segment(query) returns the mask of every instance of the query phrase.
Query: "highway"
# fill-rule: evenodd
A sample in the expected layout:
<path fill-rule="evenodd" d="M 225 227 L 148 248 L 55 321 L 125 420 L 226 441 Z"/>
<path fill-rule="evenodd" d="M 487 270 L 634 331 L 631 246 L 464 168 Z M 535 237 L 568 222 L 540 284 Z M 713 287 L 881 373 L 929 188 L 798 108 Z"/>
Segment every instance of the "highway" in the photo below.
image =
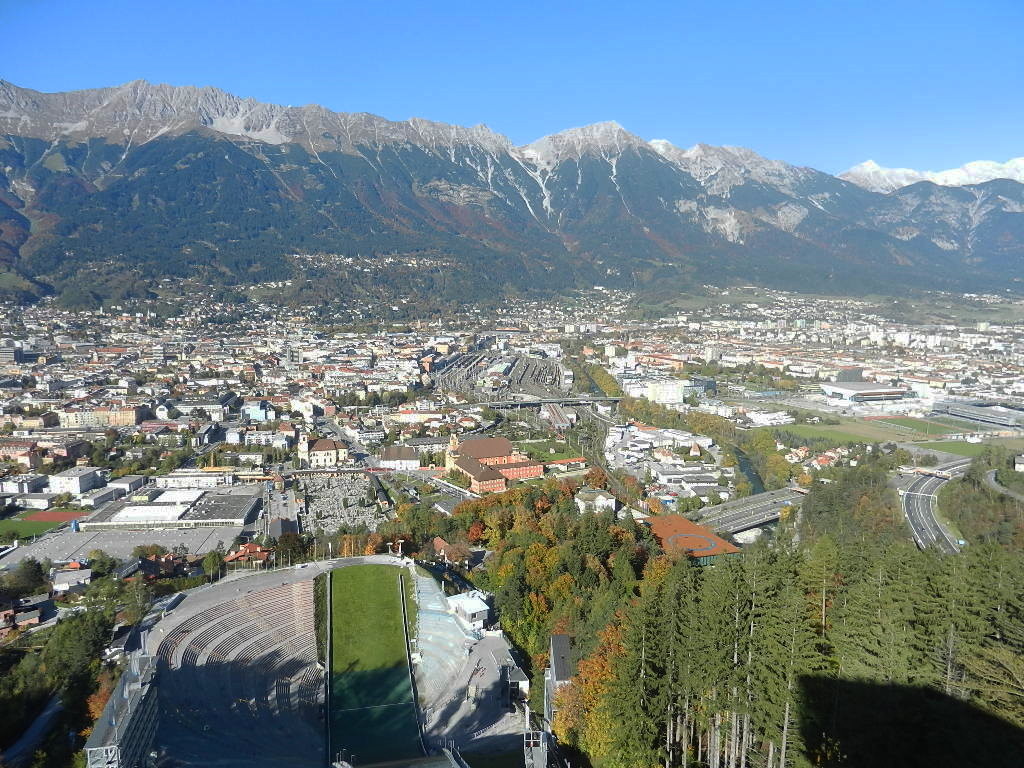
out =
<path fill-rule="evenodd" d="M 800 505 L 803 495 L 791 489 L 780 489 L 733 500 L 720 505 L 703 508 L 696 512 L 696 522 L 722 532 L 737 533 L 779 519 L 783 507 Z"/>
<path fill-rule="evenodd" d="M 929 475 L 924 475 L 913 481 L 909 487 L 900 491 L 903 512 L 911 528 L 913 536 L 919 548 L 935 547 L 946 554 L 954 554 L 960 551 L 957 540 L 942 527 L 936 518 L 937 494 L 948 479 Z M 962 459 L 941 465 L 935 468 L 949 473 L 954 476 L 962 475 L 970 464 L 972 459 Z"/>

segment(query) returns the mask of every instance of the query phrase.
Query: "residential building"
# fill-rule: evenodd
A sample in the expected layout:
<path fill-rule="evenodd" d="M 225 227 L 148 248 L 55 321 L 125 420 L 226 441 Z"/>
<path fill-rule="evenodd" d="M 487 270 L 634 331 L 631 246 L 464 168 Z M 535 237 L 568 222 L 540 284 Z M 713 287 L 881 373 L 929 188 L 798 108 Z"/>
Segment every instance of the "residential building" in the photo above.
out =
<path fill-rule="evenodd" d="M 584 486 L 575 494 L 574 501 L 580 513 L 594 512 L 617 511 L 619 503 L 615 496 L 606 490 L 592 488 Z"/>
<path fill-rule="evenodd" d="M 87 585 L 91 584 L 92 574 L 91 569 L 85 568 L 59 570 L 54 573 L 51 580 L 53 591 L 59 594 L 65 594 L 83 591 Z"/>
<path fill-rule="evenodd" d="M 419 455 L 415 448 L 405 445 L 388 445 L 384 449 L 380 463 L 382 467 L 403 471 L 412 471 L 418 469 L 420 465 L 419 460 Z"/>
<path fill-rule="evenodd" d="M 85 466 L 71 468 L 50 477 L 49 485 L 50 491 L 58 494 L 69 493 L 77 496 L 89 490 L 100 487 L 106 483 L 100 468 Z"/>
<path fill-rule="evenodd" d="M 307 441 L 300 442 L 299 457 L 303 465 L 311 469 L 334 468 L 348 462 L 349 447 L 345 442 L 324 438 L 320 438 L 311 444 Z"/>

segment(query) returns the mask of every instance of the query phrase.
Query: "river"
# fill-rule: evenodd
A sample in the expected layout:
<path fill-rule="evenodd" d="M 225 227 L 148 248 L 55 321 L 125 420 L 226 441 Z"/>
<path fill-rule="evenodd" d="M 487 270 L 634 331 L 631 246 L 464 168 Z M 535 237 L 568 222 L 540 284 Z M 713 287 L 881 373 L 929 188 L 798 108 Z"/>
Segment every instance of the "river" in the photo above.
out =
<path fill-rule="evenodd" d="M 760 476 L 753 467 L 751 462 L 744 452 L 737 447 L 734 450 L 737 460 L 739 470 L 746 478 L 752 487 L 751 495 L 765 492 L 765 488 L 762 480 Z"/>

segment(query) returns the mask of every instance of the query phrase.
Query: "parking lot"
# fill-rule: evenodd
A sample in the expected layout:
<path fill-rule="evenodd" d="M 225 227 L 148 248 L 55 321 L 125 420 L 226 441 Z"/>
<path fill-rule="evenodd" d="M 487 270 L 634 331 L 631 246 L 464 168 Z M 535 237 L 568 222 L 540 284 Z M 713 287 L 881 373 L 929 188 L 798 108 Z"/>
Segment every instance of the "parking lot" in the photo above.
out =
<path fill-rule="evenodd" d="M 40 561 L 48 559 L 58 563 L 85 556 L 92 550 L 102 550 L 111 556 L 121 559 L 130 557 L 132 550 L 139 545 L 158 544 L 170 550 L 179 545 L 187 547 L 189 553 L 203 553 L 215 548 L 220 541 L 227 549 L 242 529 L 238 527 L 213 527 L 189 529 L 167 529 L 119 531 L 91 531 L 73 532 L 67 528 L 41 536 L 33 543 L 28 543 L 14 550 L 0 560 L 0 567 L 10 567 L 26 557 L 33 557 Z"/>

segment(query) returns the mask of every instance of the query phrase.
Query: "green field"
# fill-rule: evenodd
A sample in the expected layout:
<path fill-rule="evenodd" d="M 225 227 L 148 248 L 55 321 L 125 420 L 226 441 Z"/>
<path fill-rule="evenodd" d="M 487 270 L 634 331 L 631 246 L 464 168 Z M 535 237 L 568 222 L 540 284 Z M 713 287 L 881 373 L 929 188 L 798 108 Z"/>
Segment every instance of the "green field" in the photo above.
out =
<path fill-rule="evenodd" d="M 916 447 L 938 451 L 943 451 L 951 454 L 969 457 L 973 457 L 982 453 L 988 445 L 994 445 L 1001 446 L 1012 452 L 1024 452 L 1024 439 L 1018 438 L 1011 438 L 1007 439 L 1000 439 L 988 440 L 983 443 L 969 443 L 962 441 L 934 441 L 915 443 Z"/>
<path fill-rule="evenodd" d="M 927 434 L 939 434 L 962 431 L 961 429 L 927 420 L 909 417 L 889 417 L 876 420 L 872 423 L 892 425 Z"/>
<path fill-rule="evenodd" d="M 332 750 L 346 750 L 356 756 L 359 764 L 411 759 L 420 755 L 415 704 L 409 675 L 399 582 L 400 569 L 385 565 L 361 565 L 331 571 L 332 605 L 331 672 L 329 705 Z"/>
<path fill-rule="evenodd" d="M 917 443 L 917 447 L 930 449 L 967 457 L 973 457 L 982 453 L 986 446 L 984 443 L 969 443 L 961 441 L 932 441 L 928 442 Z"/>
<path fill-rule="evenodd" d="M 894 416 L 881 419 L 842 418 L 840 425 L 806 424 L 787 425 L 769 428 L 787 431 L 802 437 L 824 437 L 841 443 L 852 442 L 902 442 L 922 440 L 930 436 L 940 437 L 945 433 L 968 431 L 979 431 L 978 427 L 972 427 L 956 420 L 942 418 L 928 419 Z"/>
<path fill-rule="evenodd" d="M 763 427 L 757 428 L 790 433 L 805 438 L 826 438 L 840 443 L 855 442 L 863 442 L 870 439 L 855 431 L 848 431 L 845 425 L 835 426 L 823 425 L 791 424 L 778 427 Z"/>
<path fill-rule="evenodd" d="M 991 431 L 996 428 L 991 426 L 975 423 L 948 416 L 935 416 L 930 418 L 930 422 L 943 424 L 952 427 L 957 431 L 962 432 L 984 432 Z"/>
<path fill-rule="evenodd" d="M 541 462 L 547 462 L 571 458 L 576 458 L 582 455 L 579 449 L 570 446 L 564 441 L 552 440 L 548 441 L 524 441 L 517 444 L 518 448 L 526 453 L 531 459 Z"/>
<path fill-rule="evenodd" d="M 12 531 L 20 537 L 29 537 L 38 535 L 62 524 L 59 522 L 37 521 L 18 519 L 6 519 L 0 521 L 0 534 L 6 533 Z"/>

